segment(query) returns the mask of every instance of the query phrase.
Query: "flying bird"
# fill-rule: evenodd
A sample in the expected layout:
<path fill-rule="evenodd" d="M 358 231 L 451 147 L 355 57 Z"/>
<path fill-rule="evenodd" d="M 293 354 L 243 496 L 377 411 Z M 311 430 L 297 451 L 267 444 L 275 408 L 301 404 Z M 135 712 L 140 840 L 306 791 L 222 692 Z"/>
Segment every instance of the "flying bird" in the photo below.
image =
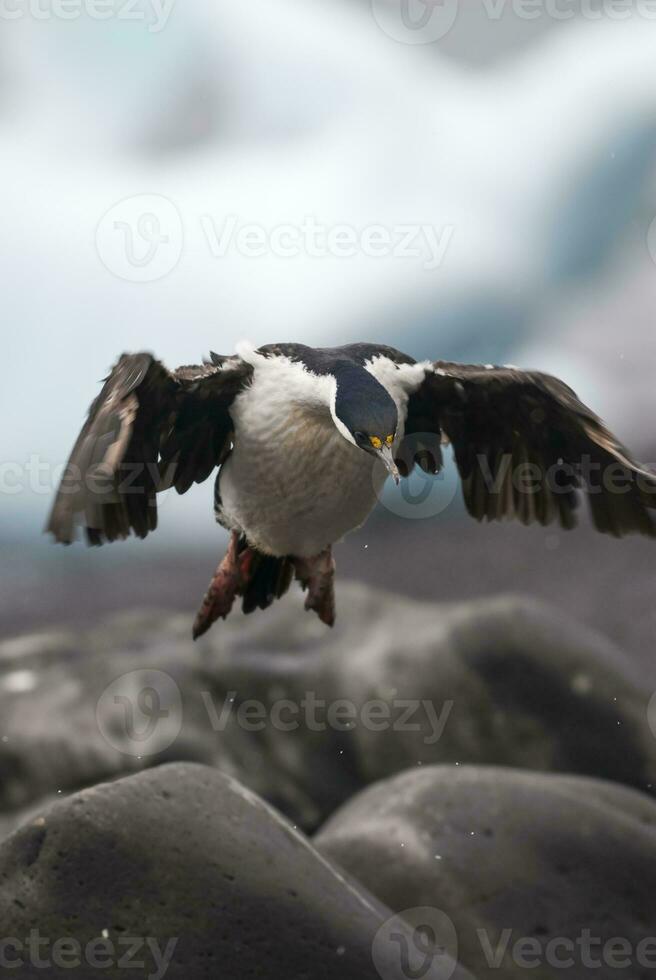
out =
<path fill-rule="evenodd" d="M 433 475 L 442 467 L 442 443 L 451 443 L 468 512 L 479 521 L 515 517 L 524 523 L 575 525 L 579 491 L 586 491 L 595 527 L 618 537 L 633 531 L 655 536 L 656 475 L 636 462 L 597 416 L 560 379 L 509 367 L 419 361 L 390 347 L 365 342 L 321 350 L 292 342 L 262 346 L 238 345 L 235 356 L 214 355 L 201 365 L 168 370 L 149 353 L 123 354 L 107 377 L 72 450 L 46 527 L 60 543 L 71 543 L 80 524 L 92 546 L 136 534 L 142 539 L 157 526 L 156 492 L 172 487 L 182 494 L 218 469 L 215 486 L 215 518 L 231 534 L 228 550 L 215 572 L 193 626 L 195 639 L 230 612 L 238 596 L 245 613 L 265 608 L 286 592 L 295 577 L 307 592 L 305 606 L 330 626 L 335 620 L 333 544 L 366 521 L 389 474 L 397 483 L 417 466 Z"/>

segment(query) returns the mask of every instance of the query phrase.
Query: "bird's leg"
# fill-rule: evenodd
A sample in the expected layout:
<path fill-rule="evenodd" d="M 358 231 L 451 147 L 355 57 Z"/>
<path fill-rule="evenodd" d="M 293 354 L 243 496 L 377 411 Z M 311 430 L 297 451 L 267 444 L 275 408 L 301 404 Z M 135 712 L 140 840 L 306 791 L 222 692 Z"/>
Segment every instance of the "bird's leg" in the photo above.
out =
<path fill-rule="evenodd" d="M 335 619 L 334 579 L 335 571 L 335 563 L 332 557 L 331 548 L 329 547 L 321 553 L 310 558 L 292 557 L 296 578 L 308 592 L 305 602 L 305 610 L 313 610 L 326 625 L 333 626 Z"/>
<path fill-rule="evenodd" d="M 249 569 L 253 556 L 252 548 L 239 549 L 240 533 L 233 530 L 227 552 L 215 572 L 196 617 L 193 628 L 193 638 L 195 639 L 204 634 L 218 618 L 226 618 L 232 608 L 235 598 L 248 579 Z"/>

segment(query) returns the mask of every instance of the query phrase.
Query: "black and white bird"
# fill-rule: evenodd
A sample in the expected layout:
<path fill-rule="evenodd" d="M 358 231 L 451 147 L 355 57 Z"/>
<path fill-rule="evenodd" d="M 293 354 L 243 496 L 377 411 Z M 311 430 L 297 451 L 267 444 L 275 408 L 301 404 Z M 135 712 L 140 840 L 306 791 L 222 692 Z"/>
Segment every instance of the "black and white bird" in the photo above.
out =
<path fill-rule="evenodd" d="M 194 624 L 194 637 L 204 633 L 217 618 L 227 616 L 239 595 L 245 612 L 266 607 L 286 592 L 294 576 L 308 592 L 305 605 L 331 626 L 335 618 L 332 545 L 368 519 L 389 473 L 397 482 L 416 465 L 432 474 L 442 466 L 440 443 L 451 442 L 468 512 L 479 521 L 515 517 L 522 521 L 574 527 L 579 490 L 586 490 L 597 530 L 619 536 L 631 532 L 655 535 L 656 475 L 639 464 L 566 384 L 551 376 L 515 368 L 418 361 L 390 347 L 365 342 L 325 350 L 284 342 L 260 347 L 240 344 L 234 357 L 212 354 L 210 362 L 169 371 L 149 353 L 123 354 L 104 383 L 73 449 L 46 527 L 59 542 L 71 543 L 77 523 L 85 526 L 88 542 L 96 545 L 135 534 L 143 538 L 157 526 L 156 493 L 173 485 L 180 494 L 207 478 L 217 466 L 214 515 L 231 534 L 229 550 L 215 572 Z"/>

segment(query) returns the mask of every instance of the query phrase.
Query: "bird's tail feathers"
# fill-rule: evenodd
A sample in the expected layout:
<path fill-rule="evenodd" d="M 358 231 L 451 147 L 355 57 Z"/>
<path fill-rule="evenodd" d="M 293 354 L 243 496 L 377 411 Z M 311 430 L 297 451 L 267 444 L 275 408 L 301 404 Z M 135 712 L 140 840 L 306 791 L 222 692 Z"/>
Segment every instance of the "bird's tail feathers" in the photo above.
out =
<path fill-rule="evenodd" d="M 288 590 L 293 577 L 294 568 L 289 557 L 276 557 L 265 554 L 249 546 L 245 539 L 241 538 L 238 546 L 239 554 L 248 551 L 249 555 L 244 570 L 243 580 L 237 594 L 242 596 L 242 608 L 244 613 L 250 613 L 257 608 L 266 609 L 277 599 L 281 598 Z"/>

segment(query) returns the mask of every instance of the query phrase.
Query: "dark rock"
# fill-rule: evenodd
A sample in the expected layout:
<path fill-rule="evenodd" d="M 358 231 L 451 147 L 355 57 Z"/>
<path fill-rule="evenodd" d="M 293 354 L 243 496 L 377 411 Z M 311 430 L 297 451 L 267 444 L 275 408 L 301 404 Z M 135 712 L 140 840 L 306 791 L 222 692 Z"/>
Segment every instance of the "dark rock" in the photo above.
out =
<path fill-rule="evenodd" d="M 219 642 L 208 647 L 206 669 L 217 693 L 237 690 L 236 703 L 250 697 L 264 702 L 268 719 L 275 704 L 287 699 L 297 705 L 310 694 L 325 707 L 315 712 L 321 728 L 314 732 L 304 712 L 298 712 L 299 728 L 287 734 L 269 724 L 260 739 L 262 749 L 316 807 L 317 815 L 327 813 L 356 788 L 412 766 L 447 762 L 495 764 L 549 771 L 571 771 L 612 779 L 647 790 L 656 785 L 656 740 L 648 724 L 648 693 L 640 689 L 627 658 L 602 637 L 533 600 L 512 596 L 447 605 L 422 604 L 352 584 L 339 592 L 340 617 L 332 632 L 300 613 L 295 602 L 277 605 L 273 617 L 231 623 Z M 348 701 L 353 721 L 331 725 L 326 706 Z M 373 702 L 382 702 L 382 714 L 372 719 Z"/>
<path fill-rule="evenodd" d="M 7 837 L 15 830 L 41 814 L 44 808 L 55 802 L 57 802 L 63 797 L 57 796 L 55 797 L 45 797 L 37 803 L 33 803 L 29 806 L 10 811 L 7 813 L 0 814 L 0 842 Z"/>
<path fill-rule="evenodd" d="M 460 963 L 482 976 L 525 977 L 528 972 L 541 980 L 561 975 L 578 978 L 628 976 L 635 980 L 651 976 L 656 965 L 656 804 L 644 794 L 610 783 L 591 779 L 485 767 L 436 766 L 408 772 L 366 789 L 336 813 L 314 839 L 318 850 L 345 869 L 398 913 L 417 907 L 434 907 L 450 918 L 458 935 Z M 523 939 L 529 940 L 533 967 L 522 960 L 527 948 L 514 945 Z M 496 973 L 486 957 L 505 949 Z M 586 934 L 594 940 L 590 954 L 599 966 L 585 960 Z M 613 953 L 611 941 L 619 939 L 626 952 Z M 571 946 L 549 946 L 555 939 L 565 939 Z M 567 970 L 557 961 L 572 958 L 572 964 Z"/>
<path fill-rule="evenodd" d="M 346 583 L 338 591 L 339 618 L 333 631 L 303 611 L 300 589 L 265 612 L 221 622 L 198 644 L 190 642 L 190 616 L 148 612 L 124 614 L 81 634 L 39 635 L 0 642 L 0 809 L 7 811 L 29 805 L 46 795 L 64 793 L 165 761 L 198 761 L 234 775 L 305 828 L 311 830 L 354 793 L 375 780 L 413 766 L 446 762 L 497 764 L 547 771 L 573 771 L 612 779 L 645 789 L 656 784 L 656 742 L 647 723 L 648 692 L 641 690 L 625 657 L 602 637 L 532 600 L 510 597 L 445 605 L 424 604 Z M 130 725 L 145 731 L 152 721 L 155 736 L 146 743 L 131 735 Z"/>
<path fill-rule="evenodd" d="M 21 958 L 21 978 L 82 976 L 87 980 L 101 961 L 108 964 L 101 974 L 115 980 L 130 975 L 127 965 L 118 963 L 132 949 L 142 965 L 139 977 L 175 980 L 242 980 L 253 975 L 273 980 L 404 980 L 396 947 L 375 937 L 391 913 L 318 855 L 308 841 L 265 803 L 230 778 L 208 767 L 179 763 L 95 787 L 60 802 L 8 838 L 0 848 L 0 916 L 4 935 L 25 945 L 4 945 L 1 952 L 9 961 Z M 44 944 L 35 951 L 50 967 L 40 966 L 27 942 L 34 929 Z M 473 980 L 465 970 L 455 969 L 455 980 Z M 76 957 L 81 964 L 71 970 L 64 967 Z M 377 970 L 371 958 L 375 942 Z"/>
<path fill-rule="evenodd" d="M 24 807 L 52 794 L 63 794 L 170 759 L 220 763 L 221 745 L 207 739 L 206 715 L 200 697 L 198 673 L 187 659 L 189 645 L 176 616 L 130 615 L 114 617 L 112 623 L 78 634 L 67 632 L 34 634 L 0 642 L 0 810 L 7 811 Z M 180 693 L 180 711 L 186 718 L 172 748 L 161 730 L 163 750 L 149 754 L 148 747 L 130 738 L 124 726 L 111 731 L 100 726 L 96 707 L 104 691 L 119 678 L 125 678 L 128 691 L 132 676 L 150 684 L 167 683 Z"/>

